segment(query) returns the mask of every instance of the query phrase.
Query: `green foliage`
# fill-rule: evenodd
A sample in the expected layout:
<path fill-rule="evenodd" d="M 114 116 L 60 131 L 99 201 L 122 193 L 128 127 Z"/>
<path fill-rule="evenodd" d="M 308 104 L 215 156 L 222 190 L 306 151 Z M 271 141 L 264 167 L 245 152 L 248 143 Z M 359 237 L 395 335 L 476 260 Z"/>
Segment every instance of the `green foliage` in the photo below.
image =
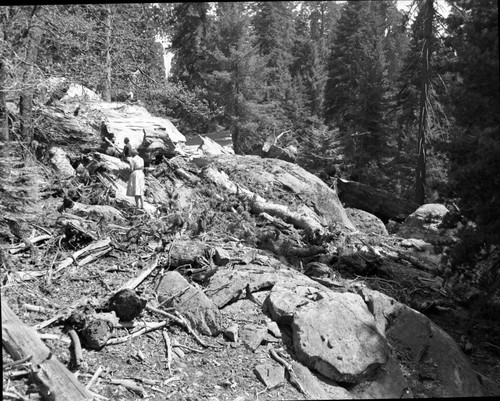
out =
<path fill-rule="evenodd" d="M 389 126 L 388 111 L 391 82 L 394 78 L 394 72 L 398 67 L 395 60 L 402 50 L 394 45 L 399 34 L 397 28 L 400 23 L 400 16 L 391 2 L 358 2 L 352 1 L 345 4 L 340 17 L 337 23 L 335 41 L 332 46 L 328 66 L 328 78 L 325 89 L 324 106 L 325 119 L 328 123 L 337 126 L 341 129 L 348 163 L 352 163 L 352 178 L 359 178 L 373 176 L 365 171 L 375 165 L 380 168 L 382 159 L 389 149 L 387 145 L 389 139 L 387 135 Z"/>
<path fill-rule="evenodd" d="M 344 150 L 340 145 L 340 141 L 339 128 L 331 129 L 319 122 L 306 127 L 301 130 L 301 135 L 297 137 L 299 152 L 299 156 L 297 162 L 299 165 L 325 179 L 329 176 L 333 176 L 339 173 L 343 159 Z"/>
<path fill-rule="evenodd" d="M 459 5 L 463 11 L 451 15 L 447 22 L 453 32 L 448 42 L 456 51 L 457 57 L 450 66 L 456 80 L 452 90 L 454 101 L 451 108 L 456 120 L 456 126 L 450 149 L 450 156 L 452 163 L 452 192 L 461 199 L 460 206 L 465 214 L 477 222 L 490 241 L 500 241 L 499 231 L 500 225 L 500 184 L 498 172 L 500 167 L 500 117 L 498 112 L 500 104 L 498 41 L 498 4 L 493 1 L 482 0 L 476 3 L 461 1 Z"/>
<path fill-rule="evenodd" d="M 173 26 L 172 43 L 171 45 L 176 54 L 172 68 L 172 72 L 177 80 L 182 81 L 190 90 L 197 86 L 203 86 L 204 84 L 201 74 L 203 71 L 202 65 L 207 60 L 207 33 L 209 21 L 208 12 L 210 3 L 204 2 L 197 3 L 179 3 L 175 5 L 171 19 Z"/>
<path fill-rule="evenodd" d="M 483 0 L 472 2 L 463 0 L 455 2 L 455 7 L 447 20 L 450 35 L 445 42 L 454 55 L 445 66 L 451 82 L 450 89 L 452 99 L 447 106 L 454 118 L 452 134 L 447 148 L 451 164 L 448 196 L 456 198 L 463 214 L 475 222 L 478 226 L 470 227 L 462 232 L 460 241 L 454 248 L 452 254 L 452 269 L 456 276 L 465 276 L 467 280 L 480 288 L 482 292 L 477 302 L 477 307 L 486 312 L 495 298 L 498 306 L 500 271 L 498 259 L 486 263 L 487 269 L 482 268 L 485 253 L 489 254 L 491 249 L 500 244 L 500 180 L 498 172 L 500 168 L 500 117 L 498 112 L 500 104 L 498 38 L 498 5 L 497 1 Z M 498 310 L 492 317 L 498 317 Z"/>
<path fill-rule="evenodd" d="M 399 91 L 396 97 L 397 103 L 401 110 L 398 120 L 398 125 L 402 128 L 401 132 L 407 136 L 398 138 L 398 151 L 415 155 L 413 163 L 416 167 L 415 184 L 415 200 L 421 204 L 436 196 L 434 183 L 444 172 L 440 169 L 436 169 L 439 160 L 432 160 L 433 155 L 439 154 L 433 151 L 434 144 L 448 134 L 449 122 L 443 106 L 443 101 L 446 96 L 446 87 L 443 79 L 439 74 L 439 65 L 445 58 L 446 53 L 443 47 L 443 43 L 438 33 L 438 27 L 443 21 L 437 9 L 437 4 L 435 0 L 422 0 L 415 3 L 417 7 L 415 19 L 411 26 L 411 37 L 409 50 L 402 62 L 402 68 L 398 83 Z M 429 170 L 431 164 L 433 168 Z"/>

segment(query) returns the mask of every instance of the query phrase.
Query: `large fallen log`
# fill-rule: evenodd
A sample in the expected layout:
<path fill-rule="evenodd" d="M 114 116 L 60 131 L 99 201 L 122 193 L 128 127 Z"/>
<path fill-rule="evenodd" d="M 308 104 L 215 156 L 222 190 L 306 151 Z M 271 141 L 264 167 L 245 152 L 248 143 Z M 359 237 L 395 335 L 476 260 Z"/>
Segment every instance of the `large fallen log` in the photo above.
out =
<path fill-rule="evenodd" d="M 248 202 L 251 206 L 252 212 L 256 214 L 265 213 L 282 218 L 283 220 L 292 224 L 297 227 L 321 234 L 325 231 L 316 214 L 310 208 L 302 204 L 298 211 L 292 211 L 286 206 L 269 202 L 259 195 L 230 180 L 226 173 L 218 171 L 212 167 L 208 167 L 203 172 L 204 176 L 220 187 Z"/>
<path fill-rule="evenodd" d="M 418 208 L 418 204 L 414 202 L 396 197 L 393 193 L 387 191 L 374 188 L 368 185 L 338 178 L 336 182 L 339 197 L 342 203 L 347 207 L 360 209 L 373 214 L 378 217 L 386 224 L 390 219 L 399 222 L 403 221 Z"/>
<path fill-rule="evenodd" d="M 1 303 L 2 327 L 2 343 L 7 352 L 11 355 L 14 360 L 19 360 L 31 356 L 32 370 L 33 381 L 38 385 L 41 395 L 45 400 L 56 401 L 64 401 L 71 400 L 75 401 L 86 400 L 92 400 L 93 397 L 68 369 L 52 355 L 51 351 L 47 347 L 42 341 L 34 329 L 24 324 L 14 313 L 7 304 L 2 299 Z"/>

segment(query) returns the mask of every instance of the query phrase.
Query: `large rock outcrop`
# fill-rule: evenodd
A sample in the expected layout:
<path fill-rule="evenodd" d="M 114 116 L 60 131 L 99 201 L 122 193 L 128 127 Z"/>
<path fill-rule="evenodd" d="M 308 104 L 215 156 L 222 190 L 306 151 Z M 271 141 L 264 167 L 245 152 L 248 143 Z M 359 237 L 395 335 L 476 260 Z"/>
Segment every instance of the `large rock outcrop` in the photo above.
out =
<path fill-rule="evenodd" d="M 114 102 L 105 102 L 95 93 L 86 87 L 67 82 L 63 79 L 56 79 L 53 83 L 48 82 L 40 91 L 40 98 L 44 104 L 41 108 L 42 118 L 39 125 L 44 129 L 44 137 L 48 138 L 52 144 L 61 147 L 72 157 L 99 149 L 104 145 L 103 138 L 110 139 L 119 150 L 123 149 L 125 137 L 129 137 L 131 145 L 135 148 L 141 148 L 148 157 L 152 157 L 162 152 L 166 154 L 175 154 L 177 145 L 181 148 L 187 140 L 168 119 L 151 115 L 140 103 Z"/>
<path fill-rule="evenodd" d="M 221 155 L 216 157 L 207 157 L 205 161 L 206 177 L 228 190 L 247 197 L 256 212 L 266 212 L 277 216 L 301 228 L 309 228 L 320 231 L 324 228 L 331 227 L 339 228 L 343 230 L 354 231 L 355 227 L 349 219 L 335 191 L 317 177 L 295 164 L 276 159 L 265 159 L 255 156 Z M 207 173 L 217 171 L 217 175 Z"/>
<path fill-rule="evenodd" d="M 296 310 L 292 323 L 294 348 L 298 358 L 309 367 L 314 369 L 325 376 L 340 382 L 357 383 L 369 376 L 388 360 L 388 349 L 386 341 L 377 330 L 374 318 L 359 295 L 350 293 L 329 293 L 327 297 L 316 302 L 311 302 Z"/>
<path fill-rule="evenodd" d="M 346 280 L 329 288 L 297 271 L 275 263 L 263 264 L 248 263 L 239 265 L 234 269 L 221 269 L 209 279 L 205 292 L 221 309 L 223 315 L 229 317 L 239 316 L 245 311 L 245 324 L 241 329 L 245 334 L 245 344 L 249 344 L 255 353 L 261 343 L 266 344 L 265 327 L 270 318 L 279 325 L 284 342 L 292 348 L 293 364 L 300 372 L 295 374 L 306 394 L 313 394 L 318 398 L 338 397 L 341 393 L 343 398 L 398 398 L 410 396 L 428 397 L 456 396 L 460 395 L 481 396 L 482 390 L 477 375 L 457 344 L 442 330 L 426 317 L 418 312 L 377 291 L 368 288 L 362 284 Z"/>

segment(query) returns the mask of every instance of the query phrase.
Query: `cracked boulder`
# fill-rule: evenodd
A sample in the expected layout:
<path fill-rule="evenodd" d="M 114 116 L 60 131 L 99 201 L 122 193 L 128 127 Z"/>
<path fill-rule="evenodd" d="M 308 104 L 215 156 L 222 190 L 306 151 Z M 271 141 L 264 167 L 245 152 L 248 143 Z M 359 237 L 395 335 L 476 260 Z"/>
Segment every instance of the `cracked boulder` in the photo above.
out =
<path fill-rule="evenodd" d="M 281 275 L 292 276 L 293 272 L 284 269 L 278 273 L 274 268 L 267 266 L 263 266 L 251 264 L 242 266 L 238 266 L 238 270 L 219 270 L 211 277 L 208 285 L 205 290 L 205 292 L 217 307 L 222 308 L 229 304 L 247 296 L 247 284 L 251 293 L 258 291 L 272 288 L 278 280 Z"/>
<path fill-rule="evenodd" d="M 360 296 L 352 293 L 330 293 L 328 297 L 315 302 L 311 302 L 299 308 L 294 315 L 291 326 L 293 331 L 293 343 L 297 358 L 307 366 L 317 371 L 328 378 L 341 382 L 350 383 L 358 383 L 372 374 L 381 366 L 387 362 L 389 355 L 389 349 L 385 338 L 378 332 L 374 318 Z"/>
<path fill-rule="evenodd" d="M 190 323 L 194 328 L 202 334 L 216 336 L 223 330 L 221 314 L 217 306 L 200 290 L 191 285 L 181 274 L 176 271 L 169 271 L 163 277 L 156 290 L 160 304 L 165 308 L 172 307 L 181 313 Z"/>

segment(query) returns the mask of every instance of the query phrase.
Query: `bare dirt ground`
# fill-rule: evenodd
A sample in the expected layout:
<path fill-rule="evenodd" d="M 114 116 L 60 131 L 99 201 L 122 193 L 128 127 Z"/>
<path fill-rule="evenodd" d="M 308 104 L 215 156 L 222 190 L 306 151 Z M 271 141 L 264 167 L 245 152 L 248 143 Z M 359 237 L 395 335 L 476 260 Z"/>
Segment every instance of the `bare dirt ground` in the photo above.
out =
<path fill-rule="evenodd" d="M 289 346 L 289 339 L 285 337 L 279 342 L 259 346 L 254 353 L 242 344 L 230 342 L 221 335 L 215 338 L 200 336 L 211 347 L 203 347 L 186 331 L 172 322 L 165 327 L 175 351 L 169 367 L 165 338 L 160 329 L 131 339 L 123 344 L 107 346 L 99 351 L 83 349 L 83 361 L 78 368 L 72 368 L 81 383 L 87 384 L 98 369 L 103 368 L 100 377 L 90 389 L 95 393 L 112 400 L 134 400 L 143 398 L 153 400 L 251 400 L 304 399 L 303 394 L 286 381 L 284 385 L 275 389 L 267 389 L 257 378 L 253 370 L 256 365 L 270 361 L 269 350 Z M 0 230 L 0 247 L 4 253 L 1 263 L 1 297 L 25 324 L 33 326 L 77 306 L 102 300 L 128 280 L 136 276 L 142 265 L 141 256 L 152 254 L 147 242 L 138 237 L 135 244 L 126 243 L 123 250 L 116 249 L 97 261 L 82 267 L 73 265 L 48 281 L 47 276 L 55 261 L 66 257 L 80 247 L 78 243 L 64 243 L 58 236 L 39 246 L 38 257 L 33 258 L 28 251 L 15 255 L 7 254 L 12 242 L 17 243 L 7 231 L 5 225 Z M 27 167 L 22 160 L 15 158 L 10 162 L 9 172 L 4 179 L 4 191 L 1 195 L 2 215 L 25 219 L 36 226 L 55 232 L 56 222 L 60 214 L 57 210 L 63 200 L 52 191 L 55 185 L 40 167 Z M 471 319 L 466 309 L 453 312 L 428 315 L 450 334 L 467 352 L 476 370 L 480 373 L 488 396 L 500 395 L 500 323 L 477 318 Z M 3 371 L 3 399 L 36 400 L 41 399 L 36 386 L 29 380 L 27 367 L 20 365 Z M 54 335 L 46 343 L 53 353 L 63 364 L 72 367 L 72 355 L 68 337 L 59 326 L 50 326 L 39 332 Z M 151 304 L 158 304 L 153 289 L 160 273 L 154 273 L 137 288 L 139 294 Z M 251 310 L 256 305 L 251 303 L 241 316 L 241 323 L 258 323 L 259 315 Z M 145 310 L 137 321 L 159 322 L 162 318 Z M 117 383 L 122 379 L 131 379 L 139 387 L 135 392 Z M 42 276 L 21 281 L 18 272 L 41 272 Z M 132 208 L 128 213 L 131 229 L 140 218 Z M 2 357 L 4 367 L 13 360 L 3 348 Z M 42 312 L 29 311 L 26 305 L 36 305 L 45 308 Z M 116 336 L 128 335 L 129 329 L 118 329 Z M 34 227 L 38 235 L 44 231 Z"/>

